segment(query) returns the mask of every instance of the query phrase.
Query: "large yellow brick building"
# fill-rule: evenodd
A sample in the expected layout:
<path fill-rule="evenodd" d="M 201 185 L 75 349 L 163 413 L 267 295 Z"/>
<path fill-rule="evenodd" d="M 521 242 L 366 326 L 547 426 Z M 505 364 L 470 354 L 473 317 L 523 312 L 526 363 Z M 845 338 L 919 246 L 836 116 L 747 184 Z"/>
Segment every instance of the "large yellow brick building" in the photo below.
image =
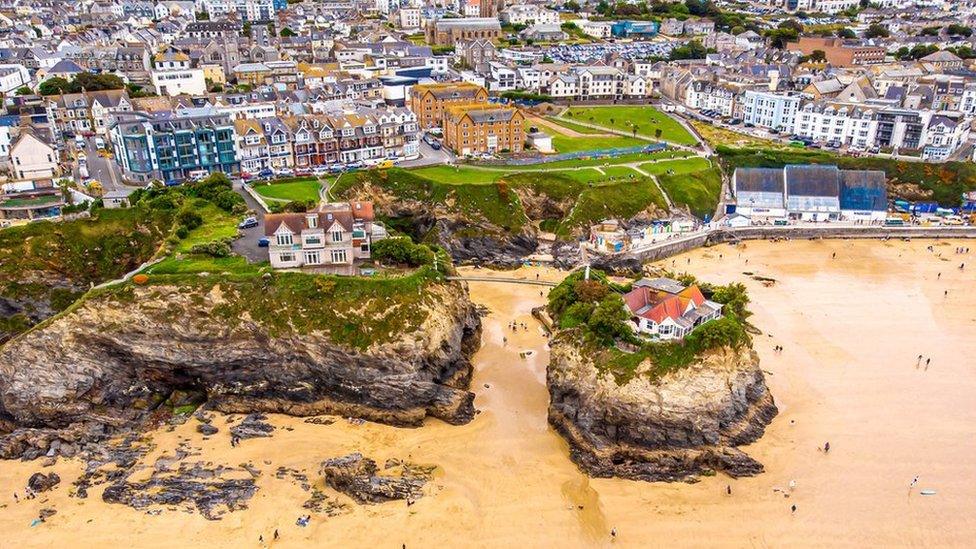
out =
<path fill-rule="evenodd" d="M 410 110 L 413 111 L 421 128 L 427 129 L 437 127 L 441 127 L 444 108 L 451 105 L 462 104 L 487 103 L 488 93 L 484 87 L 474 84 L 461 82 L 459 83 L 447 83 L 419 84 L 412 87 L 410 98 Z"/>
<path fill-rule="evenodd" d="M 453 105 L 445 108 L 443 122 L 444 144 L 459 155 L 507 152 L 520 152 L 524 149 L 525 135 L 525 116 L 518 108 L 485 103 L 477 104 Z"/>

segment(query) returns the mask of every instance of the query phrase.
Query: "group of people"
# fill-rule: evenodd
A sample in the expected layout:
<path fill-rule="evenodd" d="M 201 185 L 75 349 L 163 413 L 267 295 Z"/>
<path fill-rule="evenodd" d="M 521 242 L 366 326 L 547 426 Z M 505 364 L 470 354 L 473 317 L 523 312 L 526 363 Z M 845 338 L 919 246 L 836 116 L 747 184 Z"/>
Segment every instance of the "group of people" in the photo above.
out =
<path fill-rule="evenodd" d="M 301 516 L 297 519 L 296 524 L 297 525 L 301 527 L 305 527 L 309 524 L 311 517 L 310 515 L 305 515 Z"/>
<path fill-rule="evenodd" d="M 958 254 L 968 254 L 969 252 L 969 248 L 967 247 L 956 247 L 955 249 L 955 253 Z"/>
<path fill-rule="evenodd" d="M 239 436 L 235 435 L 231 437 L 231 447 L 235 447 L 239 445 L 241 440 Z"/>
<path fill-rule="evenodd" d="M 917 358 L 916 369 L 921 366 L 923 358 L 923 354 L 919 354 Z M 927 357 L 926 359 L 925 357 L 925 370 L 927 371 L 931 361 L 931 357 Z"/>
<path fill-rule="evenodd" d="M 781 345 L 777 345 L 775 346 L 774 347 L 774 352 L 778 354 L 779 353 L 780 353 L 783 351 L 783 347 Z"/>
<path fill-rule="evenodd" d="M 29 487 L 24 488 L 24 500 L 29 500 L 34 499 L 38 496 L 35 491 Z M 19 503 L 20 499 L 16 491 L 15 493 L 14 491 L 13 496 L 15 503 Z"/>

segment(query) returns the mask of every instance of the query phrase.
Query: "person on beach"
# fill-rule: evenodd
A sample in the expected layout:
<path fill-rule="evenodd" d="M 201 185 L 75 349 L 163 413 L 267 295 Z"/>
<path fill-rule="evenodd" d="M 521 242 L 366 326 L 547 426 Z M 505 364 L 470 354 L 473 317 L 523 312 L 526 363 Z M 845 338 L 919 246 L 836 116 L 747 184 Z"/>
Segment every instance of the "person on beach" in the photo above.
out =
<path fill-rule="evenodd" d="M 279 533 L 277 529 L 274 530 L 273 538 L 274 540 L 278 540 L 279 538 Z"/>
<path fill-rule="evenodd" d="M 796 486 L 796 481 L 793 479 L 792 478 L 789 482 L 789 489 L 791 492 L 795 490 Z"/>
<path fill-rule="evenodd" d="M 930 356 L 929 358 L 927 358 L 925 363 L 926 365 L 926 369 L 929 365 L 931 360 Z"/>
<path fill-rule="evenodd" d="M 913 479 L 910 484 L 910 489 L 913 489 L 917 484 L 919 479 L 920 478 L 916 475 Z"/>
<path fill-rule="evenodd" d="M 731 496 L 732 495 L 731 486 L 729 485 L 727 485 L 727 495 Z"/>
<path fill-rule="evenodd" d="M 825 443 L 824 450 L 825 453 L 829 453 L 830 448 L 830 444 L 829 441 Z"/>
<path fill-rule="evenodd" d="M 791 507 L 791 514 L 795 514 L 795 513 L 797 509 L 797 507 L 794 503 Z"/>
<path fill-rule="evenodd" d="M 617 532 L 615 528 L 612 528 L 610 534 L 611 532 L 611 537 L 615 539 L 617 535 Z"/>
<path fill-rule="evenodd" d="M 917 358 L 917 366 L 920 365 L 921 361 L 923 357 L 923 355 L 919 354 Z"/>

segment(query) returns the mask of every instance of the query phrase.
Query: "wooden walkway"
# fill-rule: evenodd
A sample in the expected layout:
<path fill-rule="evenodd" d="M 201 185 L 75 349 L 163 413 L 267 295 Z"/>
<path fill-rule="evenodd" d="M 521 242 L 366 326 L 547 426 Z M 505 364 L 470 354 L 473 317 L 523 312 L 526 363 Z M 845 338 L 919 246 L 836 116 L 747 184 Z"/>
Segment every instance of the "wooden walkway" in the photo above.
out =
<path fill-rule="evenodd" d="M 557 286 L 557 283 L 553 282 L 538 280 L 512 278 L 498 277 L 485 277 L 467 276 L 463 277 L 457 276 L 448 276 L 446 280 L 477 282 L 491 282 L 517 284 L 533 285 L 538 286 L 553 287 Z"/>

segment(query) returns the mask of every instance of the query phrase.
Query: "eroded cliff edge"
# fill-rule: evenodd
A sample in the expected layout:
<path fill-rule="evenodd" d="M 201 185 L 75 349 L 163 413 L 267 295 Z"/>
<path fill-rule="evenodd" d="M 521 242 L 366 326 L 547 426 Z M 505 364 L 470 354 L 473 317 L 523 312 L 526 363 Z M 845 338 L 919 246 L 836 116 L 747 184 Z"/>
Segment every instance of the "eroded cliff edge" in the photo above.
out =
<path fill-rule="evenodd" d="M 749 347 L 715 349 L 703 355 L 696 363 L 654 379 L 639 374 L 620 386 L 610 372 L 603 373 L 573 337 L 573 332 L 563 332 L 554 339 L 547 374 L 550 396 L 549 421 L 570 443 L 572 460 L 591 476 L 654 481 L 695 480 L 697 476 L 720 471 L 734 477 L 755 475 L 763 471 L 763 465 L 737 448 L 758 439 L 777 412 L 756 355 Z"/>
<path fill-rule="evenodd" d="M 402 426 L 417 426 L 429 415 L 457 425 L 473 419 L 473 393 L 468 391 L 471 373 L 470 357 L 480 341 L 480 319 L 463 286 L 421 274 L 390 281 L 369 281 L 280 273 L 241 280 L 195 276 L 172 280 L 156 277 L 146 286 L 128 284 L 100 292 L 62 316 L 8 343 L 0 352 L 0 457 L 34 457 L 51 451 L 69 454 L 88 442 L 139 423 L 176 395 L 203 394 L 210 408 L 229 413 L 276 412 L 298 415 L 331 413 Z"/>

